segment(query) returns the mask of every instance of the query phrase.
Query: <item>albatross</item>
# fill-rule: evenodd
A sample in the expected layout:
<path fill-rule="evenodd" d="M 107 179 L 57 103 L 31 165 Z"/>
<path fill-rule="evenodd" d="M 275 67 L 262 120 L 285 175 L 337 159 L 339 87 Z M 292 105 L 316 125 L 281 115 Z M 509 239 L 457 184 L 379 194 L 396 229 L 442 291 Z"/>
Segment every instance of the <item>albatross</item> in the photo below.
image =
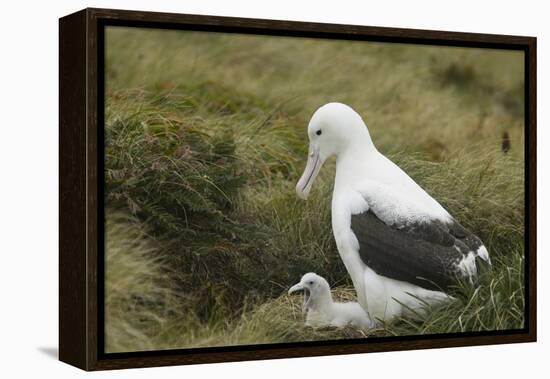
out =
<path fill-rule="evenodd" d="M 378 151 L 373 143 L 367 127 L 360 115 L 347 105 L 339 103 L 329 103 L 316 110 L 308 125 L 309 150 L 307 163 L 303 173 L 296 186 L 297 195 L 305 201 L 324 162 L 331 156 L 336 156 L 336 170 L 332 200 L 332 228 L 339 254 L 352 280 L 359 302 L 372 320 L 387 321 L 411 311 L 422 311 L 427 304 L 435 304 L 452 299 L 446 292 L 457 280 L 466 280 L 474 283 L 481 265 L 490 264 L 489 253 L 480 239 L 454 219 L 445 209 L 398 166 Z"/>
<path fill-rule="evenodd" d="M 334 326 L 341 328 L 349 325 L 361 328 L 372 328 L 373 324 L 362 306 L 356 302 L 334 302 L 330 291 L 330 287 L 325 278 L 311 272 L 306 274 L 302 277 L 300 282 L 291 287 L 287 293 L 291 294 L 298 291 L 304 291 L 304 296 L 303 311 L 306 312 L 306 325 L 314 327 Z"/>

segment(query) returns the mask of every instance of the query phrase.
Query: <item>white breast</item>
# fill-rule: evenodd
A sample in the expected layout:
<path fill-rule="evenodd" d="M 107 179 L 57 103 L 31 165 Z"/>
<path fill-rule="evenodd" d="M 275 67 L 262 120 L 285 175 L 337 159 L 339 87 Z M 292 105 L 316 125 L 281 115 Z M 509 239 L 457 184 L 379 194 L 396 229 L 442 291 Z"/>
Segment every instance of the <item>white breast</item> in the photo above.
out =
<path fill-rule="evenodd" d="M 345 303 L 332 303 L 330 307 L 319 310 L 317 309 L 310 309 L 307 314 L 306 319 L 306 325 L 314 327 L 321 327 L 332 326 L 342 328 L 348 326 L 352 326 L 360 328 L 370 328 L 374 326 L 368 315 L 358 302 L 347 302 Z"/>
<path fill-rule="evenodd" d="M 350 325 L 355 326 L 361 328 L 371 328 L 375 325 L 371 320 L 368 315 L 358 302 L 349 302 L 345 303 L 334 303 L 335 311 L 335 316 L 332 323 L 336 326 L 341 326 Z"/>

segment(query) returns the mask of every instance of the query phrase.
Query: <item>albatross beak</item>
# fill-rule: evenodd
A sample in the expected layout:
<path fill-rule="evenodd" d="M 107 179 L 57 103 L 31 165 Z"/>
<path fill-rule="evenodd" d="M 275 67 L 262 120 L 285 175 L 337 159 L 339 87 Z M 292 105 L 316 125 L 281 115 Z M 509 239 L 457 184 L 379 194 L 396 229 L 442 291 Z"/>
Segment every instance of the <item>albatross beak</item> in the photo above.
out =
<path fill-rule="evenodd" d="M 306 201 L 313 183 L 319 172 L 323 162 L 320 156 L 320 150 L 318 146 L 310 144 L 307 163 L 303 173 L 296 186 L 296 192 L 299 198 L 300 198 Z"/>
<path fill-rule="evenodd" d="M 291 294 L 298 291 L 304 291 L 304 296 L 302 308 L 302 314 L 306 312 L 309 305 L 310 295 L 309 289 L 301 283 L 298 283 L 290 288 L 287 294 Z"/>
<path fill-rule="evenodd" d="M 289 289 L 288 294 L 291 294 L 298 291 L 304 290 L 304 286 L 300 283 L 297 284 L 293 286 Z"/>

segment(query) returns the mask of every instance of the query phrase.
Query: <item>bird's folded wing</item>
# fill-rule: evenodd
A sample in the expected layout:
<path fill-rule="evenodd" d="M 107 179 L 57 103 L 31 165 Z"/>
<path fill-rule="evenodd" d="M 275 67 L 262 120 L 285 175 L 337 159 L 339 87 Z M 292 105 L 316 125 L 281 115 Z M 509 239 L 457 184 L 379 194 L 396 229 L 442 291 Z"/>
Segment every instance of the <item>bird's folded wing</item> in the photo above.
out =
<path fill-rule="evenodd" d="M 471 280 L 475 279 L 477 272 L 477 253 L 482 247 L 486 252 L 480 239 L 463 227 L 457 221 L 443 222 L 438 220 L 430 221 L 420 221 L 401 226 L 388 225 L 378 218 L 374 212 L 370 210 L 360 214 L 352 215 L 351 220 L 351 228 L 359 243 L 359 254 L 363 262 L 377 273 L 390 278 L 415 284 L 428 289 L 437 290 L 444 290 L 456 282 L 457 278 L 465 277 Z"/>

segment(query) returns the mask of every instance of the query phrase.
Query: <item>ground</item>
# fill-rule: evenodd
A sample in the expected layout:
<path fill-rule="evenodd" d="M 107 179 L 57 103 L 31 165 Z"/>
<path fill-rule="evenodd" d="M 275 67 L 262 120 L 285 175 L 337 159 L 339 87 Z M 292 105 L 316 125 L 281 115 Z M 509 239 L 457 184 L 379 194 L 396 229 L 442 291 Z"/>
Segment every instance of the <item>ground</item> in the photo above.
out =
<path fill-rule="evenodd" d="M 108 352 L 417 334 L 522 328 L 524 320 L 524 177 L 523 57 L 522 52 L 459 48 L 134 29 L 111 27 L 106 32 L 106 126 L 105 130 L 106 282 L 106 348 Z M 305 165 L 307 150 L 306 124 L 315 109 L 329 101 L 345 102 L 354 108 L 364 119 L 379 150 L 395 161 L 461 222 L 486 242 L 494 268 L 482 275 L 479 285 L 458 284 L 452 293 L 456 302 L 428 310 L 427 315 L 408 316 L 369 332 L 351 329 L 314 329 L 304 326 L 300 296 L 286 296 L 286 292 L 305 272 L 314 271 L 329 280 L 336 298 L 353 301 L 355 294 L 334 244 L 330 223 L 330 201 L 335 161 L 326 162 L 307 202 L 298 200 L 293 189 Z"/>

